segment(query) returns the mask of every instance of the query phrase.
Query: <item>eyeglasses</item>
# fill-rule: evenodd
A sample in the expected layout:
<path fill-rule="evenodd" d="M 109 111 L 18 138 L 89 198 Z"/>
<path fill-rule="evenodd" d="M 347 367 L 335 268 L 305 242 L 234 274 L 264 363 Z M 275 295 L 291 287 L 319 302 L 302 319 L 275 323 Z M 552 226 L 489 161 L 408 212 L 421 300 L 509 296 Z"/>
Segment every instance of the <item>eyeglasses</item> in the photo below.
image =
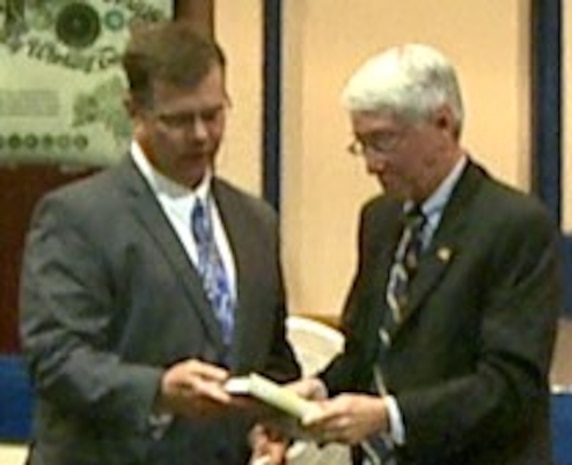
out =
<path fill-rule="evenodd" d="M 347 148 L 349 153 L 356 156 L 366 156 L 370 153 L 379 154 L 387 154 L 392 152 L 395 150 L 405 134 L 405 131 L 385 131 L 373 132 L 369 134 L 361 136 L 360 138 L 353 141 Z"/>

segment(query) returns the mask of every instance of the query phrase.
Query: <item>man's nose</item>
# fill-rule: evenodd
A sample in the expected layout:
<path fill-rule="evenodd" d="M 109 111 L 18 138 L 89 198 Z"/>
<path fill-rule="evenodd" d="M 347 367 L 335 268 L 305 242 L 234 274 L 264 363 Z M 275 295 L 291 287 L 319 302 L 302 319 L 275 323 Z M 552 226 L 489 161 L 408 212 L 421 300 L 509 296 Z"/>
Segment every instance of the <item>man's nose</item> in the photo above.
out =
<path fill-rule="evenodd" d="M 381 157 L 377 156 L 373 156 L 369 155 L 364 155 L 364 159 L 366 164 L 366 169 L 369 174 L 378 174 L 384 171 L 386 165 L 385 160 Z"/>
<path fill-rule="evenodd" d="M 196 140 L 205 140 L 208 136 L 208 131 L 207 124 L 201 116 L 196 115 L 191 119 L 187 128 L 187 132 L 188 136 Z"/>

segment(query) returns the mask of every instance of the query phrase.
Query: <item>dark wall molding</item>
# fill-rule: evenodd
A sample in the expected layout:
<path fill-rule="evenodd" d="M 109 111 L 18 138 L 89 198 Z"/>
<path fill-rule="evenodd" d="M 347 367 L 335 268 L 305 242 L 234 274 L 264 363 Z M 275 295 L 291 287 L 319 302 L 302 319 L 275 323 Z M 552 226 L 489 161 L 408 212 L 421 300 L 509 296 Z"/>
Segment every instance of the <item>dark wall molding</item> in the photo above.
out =
<path fill-rule="evenodd" d="M 280 210 L 281 192 L 281 88 L 282 62 L 282 0 L 264 0 L 263 13 L 264 22 L 263 27 L 264 58 L 263 69 L 263 134 L 262 143 L 263 147 L 262 180 L 263 195 L 274 207 L 278 211 Z"/>
<path fill-rule="evenodd" d="M 559 223 L 562 215 L 561 208 L 562 126 L 562 114 L 561 110 L 562 94 L 562 74 L 561 67 L 562 45 L 562 9 L 561 0 L 531 0 L 531 62 L 532 79 L 531 83 L 532 133 L 532 188 L 548 207 Z"/>
<path fill-rule="evenodd" d="M 547 206 L 557 222 L 561 225 L 563 213 L 562 193 L 563 144 L 563 116 L 562 111 L 564 98 L 562 56 L 563 58 L 563 0 L 531 0 L 531 61 L 532 83 L 531 88 L 532 140 L 531 177 L 533 190 Z M 563 233 L 562 246 L 565 281 L 572 276 L 572 236 Z M 572 288 L 565 285 L 565 316 L 572 317 Z"/>

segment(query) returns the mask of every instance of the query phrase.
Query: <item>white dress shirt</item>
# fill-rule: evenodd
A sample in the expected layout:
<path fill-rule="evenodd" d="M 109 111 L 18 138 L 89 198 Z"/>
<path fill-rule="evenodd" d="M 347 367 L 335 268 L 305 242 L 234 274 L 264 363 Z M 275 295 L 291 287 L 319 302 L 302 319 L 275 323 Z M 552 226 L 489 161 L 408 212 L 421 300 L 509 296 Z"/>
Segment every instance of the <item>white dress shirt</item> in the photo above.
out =
<path fill-rule="evenodd" d="M 216 243 L 227 274 L 233 299 L 236 300 L 237 288 L 236 266 L 228 238 L 214 198 L 211 193 L 212 172 L 208 172 L 195 189 L 191 189 L 175 182 L 163 175 L 154 168 L 148 160 L 139 144 L 134 140 L 131 145 L 131 155 L 135 164 L 150 186 L 161 206 L 169 222 L 175 231 L 191 262 L 198 268 L 198 252 L 197 245 L 191 230 L 191 213 L 197 200 L 201 200 L 208 207 L 212 220 L 213 231 Z"/>

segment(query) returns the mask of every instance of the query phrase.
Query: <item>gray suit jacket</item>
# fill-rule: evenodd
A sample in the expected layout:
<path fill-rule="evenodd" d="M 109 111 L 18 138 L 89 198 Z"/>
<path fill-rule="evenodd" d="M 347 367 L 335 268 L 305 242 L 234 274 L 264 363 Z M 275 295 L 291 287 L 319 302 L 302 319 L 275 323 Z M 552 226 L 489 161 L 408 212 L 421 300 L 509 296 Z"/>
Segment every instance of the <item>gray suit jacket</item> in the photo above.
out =
<path fill-rule="evenodd" d="M 21 338 L 38 398 L 35 413 L 34 444 L 29 462 L 34 465 L 135 464 L 180 465 L 245 464 L 248 454 L 245 437 L 252 420 L 236 413 L 217 420 L 175 418 L 163 435 L 156 436 L 148 421 L 164 367 L 190 357 L 222 364 L 223 348 L 219 327 L 203 291 L 201 280 L 147 184 L 129 158 L 118 166 L 48 194 L 36 208 L 27 240 L 21 283 Z M 212 188 L 236 260 L 238 296 L 235 336 L 228 367 L 237 374 L 257 370 L 280 380 L 294 379 L 300 371 L 285 337 L 285 300 L 279 253 L 279 241 L 275 214 L 266 204 L 215 178 Z"/>
<path fill-rule="evenodd" d="M 395 395 L 403 417 L 407 444 L 398 450 L 399 464 L 478 465 L 546 465 L 551 463 L 548 375 L 558 314 L 561 310 L 561 279 L 559 265 L 559 236 L 554 224 L 537 201 L 497 182 L 473 162 L 469 162 L 444 211 L 439 227 L 427 251 L 421 256 L 418 270 L 411 284 L 409 303 L 402 324 L 393 330 L 391 345 L 386 349 L 381 346 L 377 332 L 387 307 L 383 298 L 396 245 L 401 233 L 400 204 L 382 196 L 370 201 L 363 210 L 360 234 L 359 268 L 345 308 L 346 352 L 332 363 L 322 376 L 333 393 L 358 389 L 367 390 L 372 383 L 371 368 L 378 360 L 379 350 L 384 351 L 382 368 L 389 391 Z"/>

